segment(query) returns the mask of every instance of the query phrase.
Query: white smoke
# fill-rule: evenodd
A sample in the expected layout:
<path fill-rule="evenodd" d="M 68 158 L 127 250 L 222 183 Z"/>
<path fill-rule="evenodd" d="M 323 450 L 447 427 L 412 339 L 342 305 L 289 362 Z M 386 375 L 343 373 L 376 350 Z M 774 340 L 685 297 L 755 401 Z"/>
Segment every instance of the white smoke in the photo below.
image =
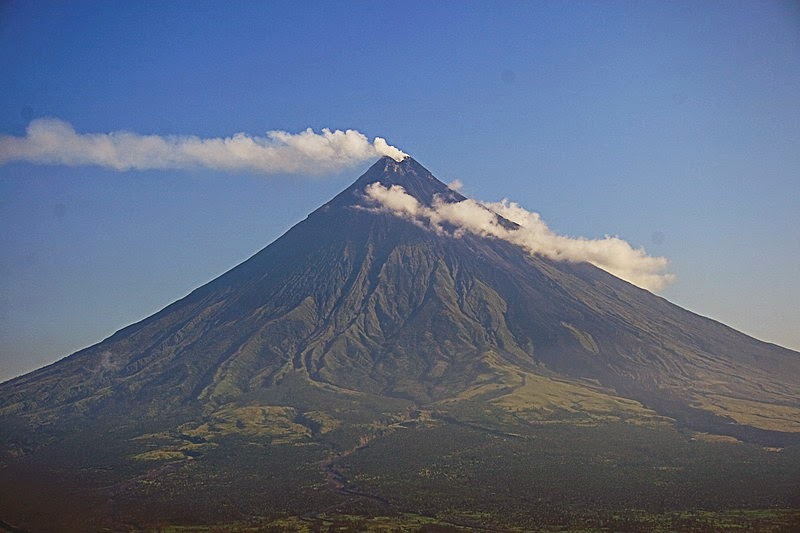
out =
<path fill-rule="evenodd" d="M 559 235 L 548 228 L 538 213 L 528 211 L 513 202 L 482 203 L 471 199 L 448 203 L 436 197 L 431 207 L 422 204 L 398 185 L 386 187 L 376 181 L 366 187 L 367 198 L 378 206 L 378 210 L 399 216 L 438 233 L 459 237 L 468 232 L 481 236 L 497 238 L 521 247 L 530 253 L 556 260 L 575 262 L 588 262 L 616 276 L 645 289 L 656 291 L 663 289 L 675 279 L 675 275 L 665 272 L 669 263 L 665 257 L 651 257 L 641 248 L 634 248 L 627 242 L 617 237 L 606 236 L 602 239 L 575 238 Z M 502 225 L 497 218 L 498 214 L 520 226 L 510 229 Z"/>
<path fill-rule="evenodd" d="M 447 184 L 448 188 L 452 190 L 457 192 L 461 192 L 463 188 L 463 184 L 461 180 L 457 179 L 453 179 L 450 183 Z"/>
<path fill-rule="evenodd" d="M 195 136 L 172 136 L 144 135 L 122 131 L 107 133 L 77 133 L 69 123 L 56 119 L 33 120 L 28 126 L 24 137 L 0 136 L 0 164 L 16 161 L 76 166 L 95 165 L 122 171 L 128 170 L 201 168 L 231 171 L 247 171 L 266 174 L 281 173 L 319 174 L 337 171 L 374 158 L 387 155 L 399 161 L 406 157 L 405 153 L 390 145 L 380 136 L 371 141 L 357 130 L 323 130 L 316 134 L 311 128 L 296 134 L 279 131 L 269 131 L 262 137 L 240 133 L 224 138 L 202 138 Z"/>

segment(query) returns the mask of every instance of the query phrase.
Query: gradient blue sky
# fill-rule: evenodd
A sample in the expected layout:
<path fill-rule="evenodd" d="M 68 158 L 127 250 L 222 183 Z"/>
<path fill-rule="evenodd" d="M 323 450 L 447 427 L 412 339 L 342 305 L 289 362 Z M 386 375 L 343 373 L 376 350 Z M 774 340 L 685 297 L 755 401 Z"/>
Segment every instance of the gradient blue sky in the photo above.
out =
<path fill-rule="evenodd" d="M 0 135 L 22 135 L 31 118 L 54 117 L 70 122 L 79 132 L 135 131 L 139 133 L 226 136 L 240 131 L 259 135 L 271 129 L 348 128 L 386 137 L 445 181 L 460 178 L 468 195 L 484 200 L 511 199 L 541 214 L 552 228 L 567 235 L 597 237 L 612 233 L 669 260 L 678 281 L 661 294 L 675 303 L 769 341 L 800 349 L 800 4 L 793 2 L 218 2 L 11 2 L 0 3 Z M 322 177 L 272 176 L 204 170 L 119 172 L 98 168 L 6 164 L 0 170 L 0 380 L 56 360 L 158 310 L 250 256 L 356 178 L 370 162 L 344 172 Z"/>

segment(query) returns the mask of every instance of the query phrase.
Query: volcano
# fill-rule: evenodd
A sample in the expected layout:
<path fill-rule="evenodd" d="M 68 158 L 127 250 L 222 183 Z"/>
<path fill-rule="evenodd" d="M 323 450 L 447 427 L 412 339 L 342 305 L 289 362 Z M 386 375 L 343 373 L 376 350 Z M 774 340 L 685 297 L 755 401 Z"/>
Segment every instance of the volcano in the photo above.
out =
<path fill-rule="evenodd" d="M 172 525 L 291 528 L 305 524 L 342 523 L 359 528 L 406 526 L 522 528 L 607 522 L 621 509 L 637 509 L 675 521 L 669 513 L 694 509 L 791 508 L 800 504 L 800 353 L 755 339 L 686 310 L 589 264 L 551 260 L 490 236 L 441 234 L 376 208 L 364 192 L 369 185 L 399 186 L 423 205 L 464 200 L 409 156 L 400 161 L 384 156 L 349 187 L 248 260 L 152 316 L 54 364 L 0 385 L 1 484 L 0 517 L 8 527 L 36 530 L 143 529 Z M 498 222 L 512 229 L 515 224 L 496 215 Z"/>

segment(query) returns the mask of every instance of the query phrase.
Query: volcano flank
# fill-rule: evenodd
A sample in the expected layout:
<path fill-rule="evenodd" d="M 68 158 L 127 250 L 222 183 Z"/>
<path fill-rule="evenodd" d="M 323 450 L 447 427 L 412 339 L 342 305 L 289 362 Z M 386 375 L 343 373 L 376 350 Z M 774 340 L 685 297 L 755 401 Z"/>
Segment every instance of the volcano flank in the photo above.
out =
<path fill-rule="evenodd" d="M 341 193 L 248 260 L 157 313 L 47 367 L 0 385 L 0 517 L 6 525 L 33 531 L 161 528 L 170 525 L 296 529 L 342 525 L 354 528 L 516 528 L 621 526 L 613 522 L 623 509 L 634 530 L 655 515 L 668 527 L 680 527 L 678 514 L 703 509 L 721 513 L 744 509 L 798 508 L 800 496 L 800 353 L 758 340 L 686 310 L 590 264 L 549 259 L 499 239 L 468 233 L 441 233 L 377 208 L 365 192 L 370 185 L 399 186 L 423 206 L 464 200 L 413 159 L 382 158 Z M 517 225 L 497 215 L 498 223 L 512 230 Z M 789 511 L 775 523 L 798 518 Z"/>

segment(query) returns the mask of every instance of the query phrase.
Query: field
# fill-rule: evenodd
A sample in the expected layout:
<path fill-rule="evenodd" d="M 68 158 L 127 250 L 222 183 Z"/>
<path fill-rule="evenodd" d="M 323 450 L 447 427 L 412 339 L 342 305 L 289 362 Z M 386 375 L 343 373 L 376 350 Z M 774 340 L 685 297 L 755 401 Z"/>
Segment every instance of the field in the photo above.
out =
<path fill-rule="evenodd" d="M 133 426 L 85 432 L 68 431 L 30 456 L 8 461 L 0 473 L 0 520 L 23 531 L 120 530 L 217 531 L 225 530 L 374 531 L 536 530 L 561 531 L 704 531 L 729 530 L 793 531 L 800 523 L 800 447 L 773 449 L 681 431 L 656 418 L 650 422 L 551 418 L 533 422 L 504 408 L 482 403 L 480 410 L 465 400 L 449 409 L 388 412 L 375 421 L 334 421 L 329 415 L 315 414 L 317 420 L 302 420 L 297 409 L 224 409 L 204 424 L 182 425 L 175 428 Z M 89 440 L 88 435 L 107 435 L 103 441 Z"/>

